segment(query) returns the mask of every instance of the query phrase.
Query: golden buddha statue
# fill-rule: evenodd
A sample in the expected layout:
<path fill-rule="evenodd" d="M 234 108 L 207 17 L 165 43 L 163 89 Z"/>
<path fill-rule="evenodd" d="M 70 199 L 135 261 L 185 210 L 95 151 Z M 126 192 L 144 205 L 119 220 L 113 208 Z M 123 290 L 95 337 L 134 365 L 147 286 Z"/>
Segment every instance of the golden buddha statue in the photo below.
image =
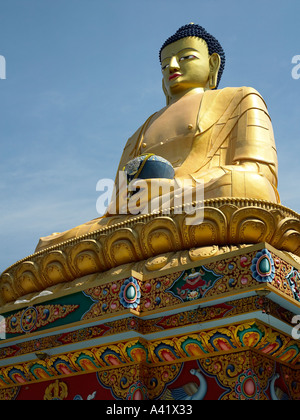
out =
<path fill-rule="evenodd" d="M 67 283 L 65 292 L 92 282 L 100 283 L 134 274 L 146 279 L 186 265 L 255 244 L 265 243 L 288 254 L 295 262 L 300 255 L 300 215 L 280 204 L 277 188 L 277 157 L 271 121 L 264 101 L 257 91 L 248 87 L 218 89 L 225 62 L 225 55 L 220 43 L 200 26 L 189 24 L 182 27 L 162 45 L 160 55 L 166 106 L 151 116 L 146 121 L 127 142 L 122 154 L 115 182 L 115 192 L 103 216 L 61 233 L 56 233 L 40 239 L 35 253 L 15 263 L 0 275 L 0 305 L 25 296 L 34 300 L 38 294 L 51 286 L 61 294 L 60 284 Z M 149 169 L 148 161 L 151 168 L 166 165 L 169 171 L 155 173 Z M 195 208 L 196 218 L 190 223 L 190 216 Z M 186 202 L 186 182 L 189 192 Z M 184 197 L 183 203 L 176 199 Z M 196 195 L 200 189 L 202 196 Z"/>
<path fill-rule="evenodd" d="M 174 192 L 188 178 L 195 188 L 200 183 L 204 188 L 204 199 L 224 197 L 232 197 L 258 199 L 276 203 L 280 202 L 277 190 L 277 156 L 272 126 L 265 102 L 257 91 L 248 87 L 217 89 L 225 65 L 225 54 L 219 42 L 199 25 L 189 24 L 182 27 L 164 43 L 160 51 L 160 56 L 163 78 L 163 90 L 166 96 L 166 106 L 151 116 L 146 121 L 126 143 L 117 171 L 121 171 L 130 160 L 144 153 L 150 153 L 163 157 L 171 163 L 175 172 L 175 179 L 161 179 L 160 182 Z M 105 216 L 91 221 L 68 231 L 41 238 L 36 252 L 97 230 L 103 227 L 113 225 L 119 221 L 132 217 L 132 213 L 122 214 L 112 214 L 109 207 Z M 135 185 L 141 189 L 135 195 L 142 207 L 155 198 L 137 180 Z M 116 209 L 125 208 L 127 197 L 119 194 Z M 152 183 L 150 179 L 142 182 Z"/>

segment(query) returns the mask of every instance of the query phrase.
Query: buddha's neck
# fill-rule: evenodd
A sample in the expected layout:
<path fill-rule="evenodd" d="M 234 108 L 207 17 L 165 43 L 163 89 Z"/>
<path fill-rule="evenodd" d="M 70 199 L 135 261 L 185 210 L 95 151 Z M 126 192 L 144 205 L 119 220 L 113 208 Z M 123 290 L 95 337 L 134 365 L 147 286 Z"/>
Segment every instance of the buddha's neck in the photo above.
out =
<path fill-rule="evenodd" d="M 176 102 L 180 99 L 184 97 L 198 94 L 202 93 L 203 94 L 205 90 L 206 89 L 202 88 L 198 87 L 200 88 L 194 88 L 187 90 L 183 92 L 174 93 L 170 99 L 169 101 L 169 105 L 170 105 Z"/>

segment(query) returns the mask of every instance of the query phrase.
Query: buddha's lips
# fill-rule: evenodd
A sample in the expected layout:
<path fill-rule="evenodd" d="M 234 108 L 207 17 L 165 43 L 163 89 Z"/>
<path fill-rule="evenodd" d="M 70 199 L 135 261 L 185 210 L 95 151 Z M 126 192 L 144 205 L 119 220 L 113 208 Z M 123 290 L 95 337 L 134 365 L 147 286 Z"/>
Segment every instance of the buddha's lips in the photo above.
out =
<path fill-rule="evenodd" d="M 169 78 L 169 80 L 171 80 L 177 77 L 181 76 L 181 74 L 179 73 L 176 73 L 172 74 Z"/>

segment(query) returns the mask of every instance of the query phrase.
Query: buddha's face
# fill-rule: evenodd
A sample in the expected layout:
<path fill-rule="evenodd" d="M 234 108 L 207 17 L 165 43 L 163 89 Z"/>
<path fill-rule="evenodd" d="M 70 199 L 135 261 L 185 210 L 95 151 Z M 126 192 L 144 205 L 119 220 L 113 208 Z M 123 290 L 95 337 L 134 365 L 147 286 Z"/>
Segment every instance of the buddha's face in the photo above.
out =
<path fill-rule="evenodd" d="M 174 95 L 183 94 L 187 91 L 196 88 L 207 89 L 209 85 L 209 78 L 211 71 L 211 56 L 209 54 L 207 45 L 205 41 L 199 38 L 193 37 L 187 37 L 178 40 L 166 46 L 161 53 L 161 61 L 163 77 L 163 83 L 169 97 L 174 97 Z M 219 57 L 216 53 L 215 55 Z"/>

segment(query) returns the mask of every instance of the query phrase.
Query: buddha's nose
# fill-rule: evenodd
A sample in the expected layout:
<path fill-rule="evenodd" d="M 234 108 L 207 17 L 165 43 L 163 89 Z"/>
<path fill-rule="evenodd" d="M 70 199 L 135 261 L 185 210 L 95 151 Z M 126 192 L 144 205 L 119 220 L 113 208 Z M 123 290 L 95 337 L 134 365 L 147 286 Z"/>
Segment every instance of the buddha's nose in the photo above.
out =
<path fill-rule="evenodd" d="M 174 56 L 173 56 L 170 61 L 169 67 L 169 71 L 172 72 L 176 71 L 180 69 L 179 63 L 176 57 Z"/>

